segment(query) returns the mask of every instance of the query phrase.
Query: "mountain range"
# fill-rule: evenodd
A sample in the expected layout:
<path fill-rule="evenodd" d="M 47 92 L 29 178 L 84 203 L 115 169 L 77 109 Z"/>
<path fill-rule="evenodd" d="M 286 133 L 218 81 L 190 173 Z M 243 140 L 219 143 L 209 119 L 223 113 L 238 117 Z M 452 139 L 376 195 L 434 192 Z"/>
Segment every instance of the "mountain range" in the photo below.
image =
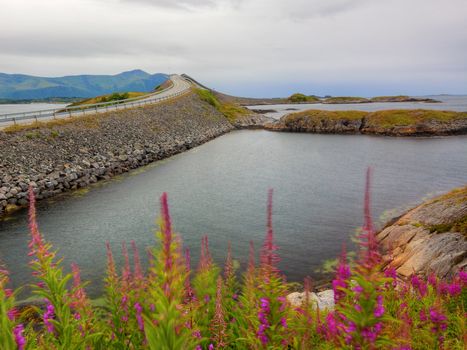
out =
<path fill-rule="evenodd" d="M 139 69 L 125 72 L 114 75 L 79 75 L 59 77 L 41 77 L 19 74 L 10 74 L 0 73 L 0 98 L 9 99 L 39 99 L 55 97 L 76 97 L 85 98 L 117 92 L 125 92 L 129 91 L 140 92 L 149 92 L 153 90 L 168 79 L 168 75 L 160 73 L 154 74 L 150 74 Z"/>

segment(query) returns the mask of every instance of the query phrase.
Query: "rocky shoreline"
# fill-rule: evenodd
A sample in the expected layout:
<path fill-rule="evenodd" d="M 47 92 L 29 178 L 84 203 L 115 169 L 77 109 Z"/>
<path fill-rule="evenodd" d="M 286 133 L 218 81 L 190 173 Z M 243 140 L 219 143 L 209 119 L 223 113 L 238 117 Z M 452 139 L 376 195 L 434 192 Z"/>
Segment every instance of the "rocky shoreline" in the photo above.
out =
<path fill-rule="evenodd" d="M 385 262 L 385 268 L 393 267 L 401 278 L 406 278 L 414 274 L 426 277 L 433 273 L 442 280 L 451 279 L 459 270 L 467 268 L 467 187 L 455 190 L 426 202 L 409 211 L 386 226 L 377 236 Z"/>
<path fill-rule="evenodd" d="M 467 112 L 434 111 L 430 110 L 389 110 L 372 112 L 354 111 L 335 111 L 309 110 L 301 112 L 288 114 L 277 121 L 264 124 L 264 129 L 272 131 L 299 132 L 330 134 L 360 134 L 390 136 L 441 136 L 467 134 Z"/>
<path fill-rule="evenodd" d="M 97 116 L 81 117 L 69 122 L 63 121 L 40 127 L 11 132 L 0 131 L 0 216 L 28 204 L 27 191 L 30 184 L 34 187 L 38 199 L 48 198 L 72 190 L 85 187 L 91 184 L 168 157 L 199 145 L 234 129 L 225 117 L 213 107 L 202 101 L 195 94 L 191 93 L 165 103 L 109 113 Z"/>

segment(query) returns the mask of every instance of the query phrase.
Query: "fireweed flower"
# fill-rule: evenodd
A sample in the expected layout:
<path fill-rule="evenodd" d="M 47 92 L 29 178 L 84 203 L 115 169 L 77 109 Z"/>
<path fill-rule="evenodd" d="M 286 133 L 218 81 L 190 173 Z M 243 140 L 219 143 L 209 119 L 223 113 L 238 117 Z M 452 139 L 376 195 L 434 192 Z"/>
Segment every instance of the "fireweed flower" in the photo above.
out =
<path fill-rule="evenodd" d="M 467 271 L 460 271 L 459 274 L 459 278 L 462 284 L 465 286 L 467 285 Z"/>
<path fill-rule="evenodd" d="M 341 289 L 349 287 L 347 281 L 351 275 L 350 268 L 346 261 L 347 261 L 347 256 L 344 247 L 337 268 L 336 276 L 332 283 L 334 294 L 334 299 L 336 304 L 345 296 L 345 292 Z"/>
<path fill-rule="evenodd" d="M 54 331 L 54 326 L 51 321 L 52 320 L 54 319 L 55 315 L 55 310 L 53 305 L 49 302 L 47 302 L 46 310 L 43 316 L 44 325 L 45 325 L 47 330 L 49 333 L 53 333 Z"/>
<path fill-rule="evenodd" d="M 415 275 L 414 274 L 411 278 L 411 283 L 414 289 L 417 290 L 420 295 L 420 296 L 424 297 L 426 295 L 427 291 L 427 287 L 426 283 L 422 281 Z"/>
<path fill-rule="evenodd" d="M 13 332 L 16 344 L 18 348 L 18 350 L 24 350 L 26 344 L 26 340 L 23 335 L 24 329 L 23 325 L 22 324 L 18 324 L 13 330 Z"/>
<path fill-rule="evenodd" d="M 374 316 L 378 318 L 382 317 L 385 311 L 383 304 L 383 296 L 379 295 L 377 297 L 377 305 L 374 311 Z"/>
<path fill-rule="evenodd" d="M 269 299 L 267 298 L 261 298 L 260 301 L 260 310 L 258 313 L 258 318 L 260 323 L 259 326 L 257 333 L 258 338 L 264 346 L 268 343 L 268 337 L 265 332 L 269 329 L 270 325 L 269 326 L 268 316 L 270 312 L 270 306 Z"/>
<path fill-rule="evenodd" d="M 446 316 L 441 313 L 433 307 L 431 307 L 429 313 L 431 322 L 432 322 L 434 326 L 433 325 L 432 331 L 436 333 L 438 333 L 446 330 L 447 328 L 447 324 L 446 320 L 447 320 Z"/>
<path fill-rule="evenodd" d="M 140 331 L 144 331 L 144 323 L 142 315 L 143 308 L 138 302 L 134 304 L 134 307 L 136 311 L 136 320 L 137 318 L 138 327 Z"/>

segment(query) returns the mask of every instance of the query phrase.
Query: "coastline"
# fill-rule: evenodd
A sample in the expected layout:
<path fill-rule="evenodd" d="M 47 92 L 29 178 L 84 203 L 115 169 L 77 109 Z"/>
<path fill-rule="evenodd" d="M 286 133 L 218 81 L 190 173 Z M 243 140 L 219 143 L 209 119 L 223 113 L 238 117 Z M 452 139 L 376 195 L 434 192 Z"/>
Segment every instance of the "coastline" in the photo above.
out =
<path fill-rule="evenodd" d="M 192 93 L 160 105 L 137 108 L 90 117 L 83 117 L 68 121 L 46 124 L 36 128 L 27 128 L 9 133 L 0 131 L 0 142 L 3 146 L 0 150 L 0 216 L 28 205 L 27 192 L 29 185 L 33 187 L 38 200 L 55 196 L 62 193 L 86 187 L 90 184 L 98 182 L 179 153 L 205 143 L 234 129 L 224 116 L 213 107 L 199 99 Z"/>

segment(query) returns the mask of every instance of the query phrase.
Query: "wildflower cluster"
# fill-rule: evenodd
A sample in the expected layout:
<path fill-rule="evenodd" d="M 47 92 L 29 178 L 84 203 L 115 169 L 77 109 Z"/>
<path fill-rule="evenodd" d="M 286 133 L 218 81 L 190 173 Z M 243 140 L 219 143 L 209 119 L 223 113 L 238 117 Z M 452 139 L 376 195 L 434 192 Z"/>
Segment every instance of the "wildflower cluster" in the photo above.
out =
<path fill-rule="evenodd" d="M 310 279 L 305 280 L 305 297 L 302 305 L 292 305 L 287 298 L 289 287 L 278 267 L 279 258 L 274 240 L 272 220 L 272 190 L 268 195 L 266 235 L 257 266 L 254 245 L 250 242 L 250 259 L 243 275 L 236 272 L 229 242 L 227 256 L 223 270 L 215 264 L 210 253 L 208 237 L 202 237 L 200 261 L 197 268 L 192 269 L 190 251 L 183 248 L 180 237 L 173 232 L 166 193 L 161 196 L 161 214 L 156 238 L 160 244 L 149 250 L 150 262 L 147 272 L 142 269 L 136 244 L 132 241 L 130 253 L 126 245 L 122 245 L 124 267 L 118 272 L 111 247 L 107 242 L 107 273 L 105 279 L 105 305 L 98 307 L 87 297 L 78 266 L 73 265 L 70 274 L 64 274 L 61 262 L 39 231 L 36 220 L 34 193 L 30 190 L 30 246 L 31 265 L 36 281 L 32 288 L 41 301 L 35 309 L 36 318 L 17 308 L 14 292 L 8 289 L 8 272 L 0 266 L 0 344 L 2 350 L 25 349 L 184 349 L 401 349 L 464 349 L 467 342 L 466 312 L 467 296 L 467 272 L 461 270 L 453 281 L 442 281 L 432 274 L 427 280 L 415 275 L 408 281 L 398 280 L 396 271 L 383 269 L 371 220 L 368 173 L 365 197 L 365 220 L 360 238 L 360 258 L 351 266 L 344 250 L 340 258 L 335 277 L 332 283 L 335 303 L 334 308 L 320 309 L 314 301 Z"/>

